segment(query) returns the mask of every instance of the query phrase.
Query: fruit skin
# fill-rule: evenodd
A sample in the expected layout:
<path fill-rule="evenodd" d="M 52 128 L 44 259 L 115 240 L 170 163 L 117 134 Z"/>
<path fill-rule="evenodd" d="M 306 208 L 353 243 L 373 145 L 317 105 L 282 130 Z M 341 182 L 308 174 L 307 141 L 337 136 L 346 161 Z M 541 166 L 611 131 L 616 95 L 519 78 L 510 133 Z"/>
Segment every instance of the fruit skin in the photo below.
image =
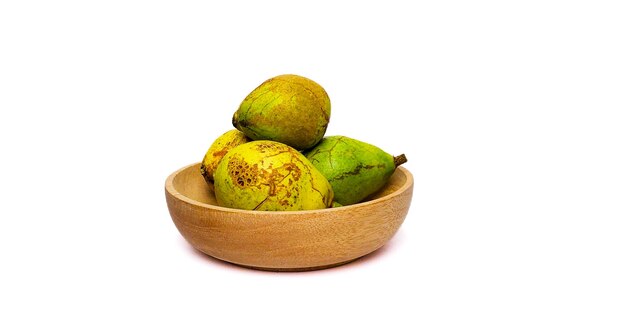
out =
<path fill-rule="evenodd" d="M 250 141 L 243 132 L 234 129 L 224 133 L 213 142 L 203 158 L 200 168 L 201 173 L 207 183 L 212 185 L 213 181 L 213 176 L 218 164 L 227 152 L 231 149 L 237 146 Z"/>
<path fill-rule="evenodd" d="M 327 178 L 333 189 L 335 196 L 334 200 L 342 205 L 348 205 L 360 202 L 370 195 L 378 191 L 386 184 L 398 165 L 407 161 L 403 154 L 396 158 L 377 147 L 367 143 L 344 136 L 330 136 L 324 138 L 321 142 L 310 150 L 303 153 L 320 172 Z"/>
<path fill-rule="evenodd" d="M 312 147 L 323 138 L 330 119 L 331 109 L 330 100 L 325 90 L 317 83 L 307 78 L 291 74 L 285 74 L 270 79 L 264 82 L 250 93 L 243 101 L 233 116 L 232 122 L 234 127 L 240 130 L 254 140 L 271 140 L 281 142 L 300 150 Z"/>
<path fill-rule="evenodd" d="M 293 148 L 278 142 L 266 140 L 260 140 L 239 145 L 228 152 L 219 164 L 214 176 L 214 188 L 217 201 L 220 206 L 242 209 L 253 210 L 284 211 L 320 209 L 331 207 L 333 199 L 332 188 L 324 176 L 299 152 Z"/>

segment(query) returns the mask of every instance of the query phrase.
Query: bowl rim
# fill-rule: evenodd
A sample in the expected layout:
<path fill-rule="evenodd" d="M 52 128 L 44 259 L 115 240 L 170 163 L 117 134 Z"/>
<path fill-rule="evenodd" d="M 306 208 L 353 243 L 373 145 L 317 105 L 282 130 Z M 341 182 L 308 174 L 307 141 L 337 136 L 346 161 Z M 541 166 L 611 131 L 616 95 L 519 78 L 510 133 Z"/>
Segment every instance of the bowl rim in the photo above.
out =
<path fill-rule="evenodd" d="M 235 213 L 257 215 L 298 215 L 316 213 L 321 213 L 331 211 L 354 209 L 360 207 L 370 205 L 389 200 L 403 193 L 412 186 L 414 181 L 411 172 L 403 166 L 396 167 L 396 170 L 402 172 L 406 178 L 405 183 L 395 191 L 379 198 L 345 206 L 311 210 L 289 211 L 262 211 L 238 209 L 209 204 L 198 201 L 184 195 L 176 190 L 173 183 L 176 176 L 185 170 L 198 165 L 202 162 L 195 162 L 187 165 L 175 171 L 167 177 L 165 184 L 165 189 L 169 194 L 178 199 L 192 205 L 208 208 L 219 211 L 231 213 Z"/>

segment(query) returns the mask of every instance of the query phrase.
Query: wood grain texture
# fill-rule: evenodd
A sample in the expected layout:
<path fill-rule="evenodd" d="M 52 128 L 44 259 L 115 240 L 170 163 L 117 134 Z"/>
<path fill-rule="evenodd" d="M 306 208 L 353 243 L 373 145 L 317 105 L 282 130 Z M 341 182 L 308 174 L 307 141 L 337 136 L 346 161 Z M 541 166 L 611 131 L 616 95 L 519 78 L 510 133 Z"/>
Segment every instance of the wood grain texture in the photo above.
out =
<path fill-rule="evenodd" d="M 199 162 L 176 171 L 167 178 L 165 185 L 166 200 L 171 217 L 180 233 L 194 248 L 213 257 L 243 266 L 265 270 L 286 271 L 310 270 L 332 267 L 355 260 L 380 248 L 394 235 L 406 217 L 412 199 L 413 181 L 411 173 L 403 167 L 398 168 L 384 189 L 380 191 L 365 202 L 344 207 L 305 211 L 284 212 L 253 211 L 233 209 L 217 206 L 212 188 L 206 184 L 199 171 Z"/>

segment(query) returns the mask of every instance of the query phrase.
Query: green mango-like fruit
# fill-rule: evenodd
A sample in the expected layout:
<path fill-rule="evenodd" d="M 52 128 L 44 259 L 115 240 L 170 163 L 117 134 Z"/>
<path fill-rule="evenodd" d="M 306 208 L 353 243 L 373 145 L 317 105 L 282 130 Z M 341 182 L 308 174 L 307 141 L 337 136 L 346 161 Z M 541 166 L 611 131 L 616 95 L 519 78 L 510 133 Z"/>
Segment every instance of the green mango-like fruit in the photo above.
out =
<path fill-rule="evenodd" d="M 392 156 L 376 146 L 344 136 L 330 136 L 324 138 L 320 143 L 310 150 L 305 152 L 305 155 L 320 172 L 327 178 L 333 189 L 335 201 L 342 205 L 348 205 L 360 202 L 370 195 L 378 191 L 386 184 L 398 165 L 407 162 L 404 154 L 397 157 Z"/>
<path fill-rule="evenodd" d="M 211 145 L 205 155 L 200 166 L 201 173 L 207 183 L 212 185 L 213 181 L 213 175 L 219 163 L 229 150 L 241 144 L 251 141 L 250 139 L 246 137 L 244 133 L 235 129 L 226 132 L 217 138 Z"/>
<path fill-rule="evenodd" d="M 323 209 L 331 206 L 333 199 L 332 187 L 327 180 L 300 152 L 289 146 L 278 142 L 266 140 L 259 140 L 240 145 L 230 150 L 220 162 L 214 175 L 214 187 L 216 199 L 218 204 L 225 207 L 252 210 L 285 211 Z"/>
<path fill-rule="evenodd" d="M 325 90 L 317 83 L 307 78 L 296 75 L 288 74 L 274 77 L 264 82 L 250 93 L 243 101 L 233 116 L 232 122 L 234 127 L 238 129 L 254 140 L 269 140 L 281 142 L 300 150 L 312 147 L 322 139 L 325 133 L 329 122 L 331 109 L 330 100 Z"/>

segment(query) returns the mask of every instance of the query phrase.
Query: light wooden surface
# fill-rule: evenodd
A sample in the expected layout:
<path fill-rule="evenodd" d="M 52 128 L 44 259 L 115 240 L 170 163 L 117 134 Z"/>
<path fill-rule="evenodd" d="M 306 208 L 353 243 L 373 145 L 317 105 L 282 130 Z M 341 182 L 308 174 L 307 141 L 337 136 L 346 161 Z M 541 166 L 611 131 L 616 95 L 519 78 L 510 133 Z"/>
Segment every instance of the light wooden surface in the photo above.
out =
<path fill-rule="evenodd" d="M 218 207 L 212 190 L 204 181 L 199 170 L 199 162 L 180 169 L 168 177 L 165 184 L 166 200 L 171 217 L 182 236 L 195 248 L 213 257 L 236 264 L 258 269 L 285 271 L 309 270 L 331 267 L 355 260 L 382 247 L 396 232 L 404 220 L 410 206 L 413 188 L 413 179 L 411 173 L 403 167 L 398 168 L 386 187 L 366 202 L 349 206 L 319 210 L 288 212 L 249 211 Z"/>

